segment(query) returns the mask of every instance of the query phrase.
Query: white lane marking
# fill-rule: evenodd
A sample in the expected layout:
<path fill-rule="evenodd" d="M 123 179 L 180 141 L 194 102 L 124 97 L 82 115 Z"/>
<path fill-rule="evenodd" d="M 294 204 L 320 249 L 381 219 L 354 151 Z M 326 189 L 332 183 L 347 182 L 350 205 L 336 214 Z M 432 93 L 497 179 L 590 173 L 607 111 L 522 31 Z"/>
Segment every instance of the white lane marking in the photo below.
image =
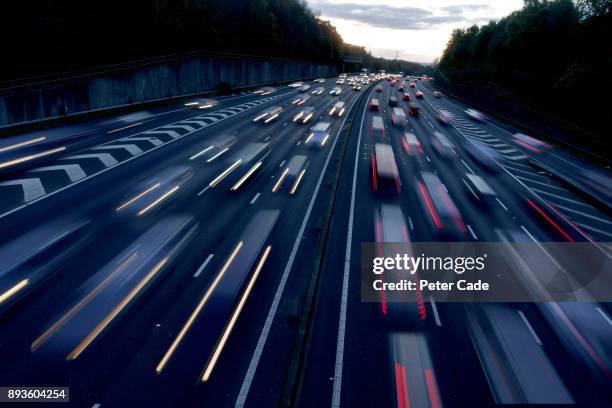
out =
<path fill-rule="evenodd" d="M 520 310 L 517 311 L 522 320 L 527 327 L 532 336 L 538 345 L 542 346 L 543 344 L 530 323 L 527 319 L 523 312 Z"/>
<path fill-rule="evenodd" d="M 341 132 L 349 115 L 347 114 L 344 119 L 333 142 L 326 160 L 323 167 L 316 186 L 295 241 L 287 263 L 283 271 L 280 282 L 271 305 L 248 368 L 235 404 L 235 408 L 240 408 L 244 407 L 255 373 L 265 345 L 283 293 L 290 272 L 297 253 L 298 248 L 308 222 L 317 196 L 325 174 Z M 352 109 L 357 99 L 354 100 L 348 112 Z"/>
<path fill-rule="evenodd" d="M 411 217 L 408 217 L 409 225 L 410 229 L 413 230 L 414 230 L 414 225 Z"/>
<path fill-rule="evenodd" d="M 357 174 L 361 139 L 366 110 L 364 108 L 360 124 L 354 163 L 354 169 L 351 192 L 351 196 L 345 255 L 340 311 L 338 327 L 338 335 L 336 349 L 336 354 L 334 372 L 333 393 L 331 407 L 340 407 L 343 363 L 343 358 L 348 300 L 348 289 L 350 268 L 353 226 L 354 211 L 356 191 Z M 370 100 L 375 89 L 373 89 L 367 99 Z"/>
<path fill-rule="evenodd" d="M 204 189 L 200 191 L 197 195 L 199 197 L 210 188 L 210 185 L 207 185 Z"/>
<path fill-rule="evenodd" d="M 188 132 L 192 132 L 196 130 L 194 127 L 188 125 L 174 124 L 170 124 L 172 125 L 168 125 L 162 126 L 161 130 L 162 129 L 169 129 L 176 128 L 185 130 Z M 178 123 L 183 123 L 182 121 Z"/>
<path fill-rule="evenodd" d="M 163 134 L 171 137 L 174 139 L 180 138 L 178 137 L 182 136 L 177 132 L 173 130 L 149 130 L 142 133 L 143 134 L 147 135 L 152 134 Z"/>
<path fill-rule="evenodd" d="M 46 166 L 33 169 L 29 171 L 29 173 L 51 171 L 55 171 L 60 170 L 65 172 L 69 178 L 72 183 L 85 177 L 86 177 L 86 173 L 83 170 L 80 165 L 76 164 L 68 164 L 66 165 L 62 165 Z"/>
<path fill-rule="evenodd" d="M 114 165 L 119 162 L 109 153 L 95 153 L 93 154 L 85 154 L 69 156 L 59 160 L 67 160 L 90 159 L 92 158 L 100 160 L 105 167 L 109 167 Z"/>
<path fill-rule="evenodd" d="M 433 297 L 430 297 L 430 301 L 433 313 L 434 313 L 434 317 L 436 325 L 440 327 L 442 326 L 441 321 L 439 317 L 436 304 Z"/>
<path fill-rule="evenodd" d="M 62 233 L 44 244 L 37 249 L 42 250 L 43 250 L 61 239 L 71 232 L 72 230 L 68 229 L 70 230 L 67 230 Z"/>
<path fill-rule="evenodd" d="M 592 227 L 592 226 L 580 223 L 577 223 L 579 226 L 583 228 L 597 233 L 603 235 L 610 237 L 612 237 L 612 234 L 611 234 L 608 232 Z"/>
<path fill-rule="evenodd" d="M 497 197 L 496 196 L 496 200 L 505 211 L 509 212 L 509 211 L 505 204 Z"/>
<path fill-rule="evenodd" d="M 472 236 L 475 240 L 478 240 L 478 238 L 474 232 L 472 228 L 468 223 L 467 226 L 467 227 Z"/>
<path fill-rule="evenodd" d="M 286 163 L 286 160 L 283 160 L 279 165 L 278 167 L 280 168 L 281 167 Z"/>
<path fill-rule="evenodd" d="M 251 205 L 255 203 L 259 197 L 261 193 L 257 193 L 252 199 L 250 202 Z"/>
<path fill-rule="evenodd" d="M 138 126 L 144 123 L 145 122 L 139 122 L 137 123 L 131 124 L 123 127 L 108 131 L 107 134 L 110 134 L 122 131 L 133 127 Z"/>
<path fill-rule="evenodd" d="M 26 203 L 34 200 L 40 197 L 45 195 L 45 190 L 39 178 L 31 178 L 27 179 L 10 180 L 4 182 L 0 182 L 0 186 L 7 186 L 20 185 L 23 191 L 24 200 Z"/>
<path fill-rule="evenodd" d="M 475 174 L 475 173 L 466 162 L 462 159 L 460 159 L 463 164 L 468 170 L 469 171 L 473 174 Z"/>
<path fill-rule="evenodd" d="M 611 327 L 612 325 L 612 321 L 605 311 L 603 311 L 599 306 L 595 306 L 596 309 L 602 316 Z"/>
<path fill-rule="evenodd" d="M 197 120 L 184 120 L 179 123 L 186 124 L 196 124 L 202 127 L 204 127 L 208 125 L 206 122 Z"/>
<path fill-rule="evenodd" d="M 596 221 L 601 222 L 605 224 L 612 224 L 610 221 L 605 219 L 588 214 L 574 209 L 557 204 L 555 204 L 555 207 L 577 214 L 584 217 L 592 219 Z"/>
<path fill-rule="evenodd" d="M 92 150 L 118 150 L 122 149 L 128 152 L 131 156 L 135 156 L 139 155 L 144 152 L 137 145 L 133 144 L 120 144 L 122 145 L 116 144 L 118 145 L 103 145 L 92 148 Z"/>
<path fill-rule="evenodd" d="M 549 188 L 560 190 L 565 192 L 568 191 L 563 188 L 552 185 L 545 183 L 540 182 L 532 179 L 520 176 L 514 176 L 518 179 L 531 183 L 539 184 Z M 533 188 L 529 189 L 533 192 Z"/>
<path fill-rule="evenodd" d="M 214 256 L 214 254 L 212 253 L 208 255 L 208 256 L 198 269 L 194 274 L 193 277 L 195 278 L 199 277 L 199 276 L 207 265 L 212 259 Z"/>
<path fill-rule="evenodd" d="M 584 206 L 590 209 L 594 208 L 588 204 L 581 202 L 565 197 L 555 194 L 541 190 L 535 188 L 531 188 L 535 191 L 545 195 L 557 198 L 557 199 L 564 200 L 571 203 L 579 205 Z M 605 220 L 601 220 L 604 222 L 612 224 L 612 222 Z"/>
<path fill-rule="evenodd" d="M 160 145 L 163 143 L 162 141 L 157 138 L 153 137 L 130 137 L 126 139 L 123 140 L 130 141 L 145 141 L 149 142 L 155 146 Z"/>

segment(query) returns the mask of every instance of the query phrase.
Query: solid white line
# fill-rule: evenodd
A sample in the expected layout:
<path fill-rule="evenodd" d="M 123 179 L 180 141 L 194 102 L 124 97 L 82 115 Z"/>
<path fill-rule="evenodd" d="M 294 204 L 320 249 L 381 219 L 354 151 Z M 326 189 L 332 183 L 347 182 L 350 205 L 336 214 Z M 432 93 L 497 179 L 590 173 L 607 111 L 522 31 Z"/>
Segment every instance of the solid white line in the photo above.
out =
<path fill-rule="evenodd" d="M 467 226 L 467 227 L 470 232 L 472 236 L 475 240 L 478 240 L 478 238 L 474 232 L 472 228 L 468 223 Z"/>
<path fill-rule="evenodd" d="M 596 309 L 602 316 L 611 327 L 612 325 L 612 321 L 608 315 L 599 307 L 596 307 Z"/>
<path fill-rule="evenodd" d="M 530 323 L 529 322 L 524 314 L 521 310 L 517 311 L 522 320 L 527 327 L 529 331 L 538 345 L 542 346 L 543 344 Z"/>
<path fill-rule="evenodd" d="M 280 282 L 271 305 L 252 357 L 236 401 L 235 407 L 243 407 L 246 401 L 257 367 L 262 354 L 286 284 L 290 272 L 294 261 L 306 227 L 308 222 L 317 196 L 333 152 L 346 121 L 347 115 L 346 115 L 335 138 L 323 167 L 313 194 L 294 244 L 287 263 L 283 271 Z M 348 111 L 355 105 L 356 99 L 351 106 Z"/>
<path fill-rule="evenodd" d="M 583 228 L 597 233 L 611 237 L 612 237 L 612 234 L 611 234 L 607 232 L 582 223 L 577 223 L 579 226 Z"/>
<path fill-rule="evenodd" d="M 590 209 L 594 208 L 588 204 L 571 199 L 548 192 L 534 188 L 532 188 L 533 190 L 542 194 L 557 198 L 558 199 L 567 201 L 571 203 L 579 205 L 584 206 Z M 612 224 L 611 222 L 604 220 L 601 221 L 606 222 Z"/>
<path fill-rule="evenodd" d="M 475 173 L 466 162 L 462 159 L 460 159 L 464 166 L 473 174 L 475 174 Z"/>
<path fill-rule="evenodd" d="M 48 247 L 61 239 L 67 235 L 72 231 L 70 229 L 63 232 L 63 233 L 57 236 L 48 242 L 44 244 L 37 249 L 42 250 Z"/>
<path fill-rule="evenodd" d="M 202 264 L 198 269 L 193 276 L 195 278 L 197 278 L 201 273 L 214 256 L 211 252 Z"/>
<path fill-rule="evenodd" d="M 354 210 L 355 202 L 357 174 L 361 139 L 366 110 L 364 108 L 360 124 L 354 163 L 354 169 L 351 192 L 351 198 L 347 233 L 344 268 L 339 320 L 334 373 L 332 402 L 331 407 L 340 407 L 344 344 L 346 327 L 346 320 L 348 300 L 348 288 L 350 267 L 353 227 Z M 368 96 L 367 100 L 371 100 L 375 87 Z"/>
<path fill-rule="evenodd" d="M 431 305 L 434 315 L 435 322 L 437 326 L 441 327 L 442 326 L 441 321 L 438 314 L 437 307 L 436 305 L 433 297 L 430 297 L 430 301 Z"/>
<path fill-rule="evenodd" d="M 278 167 L 281 167 L 285 164 L 286 160 L 283 160 L 279 165 Z"/>
<path fill-rule="evenodd" d="M 572 212 L 581 216 L 592 219 L 596 221 L 601 222 L 605 224 L 612 224 L 610 221 L 605 219 L 588 214 L 574 209 L 563 206 L 559 204 L 554 205 L 560 209 L 562 209 L 569 212 Z"/>
<path fill-rule="evenodd" d="M 204 189 L 200 191 L 197 195 L 199 197 L 210 188 L 210 185 L 207 185 Z"/>
<path fill-rule="evenodd" d="M 496 196 L 496 200 L 505 211 L 509 212 L 508 208 L 507 208 L 501 200 L 497 197 Z"/>
<path fill-rule="evenodd" d="M 260 193 L 257 193 L 252 199 L 250 202 L 251 205 L 254 204 L 259 197 L 260 195 Z"/>

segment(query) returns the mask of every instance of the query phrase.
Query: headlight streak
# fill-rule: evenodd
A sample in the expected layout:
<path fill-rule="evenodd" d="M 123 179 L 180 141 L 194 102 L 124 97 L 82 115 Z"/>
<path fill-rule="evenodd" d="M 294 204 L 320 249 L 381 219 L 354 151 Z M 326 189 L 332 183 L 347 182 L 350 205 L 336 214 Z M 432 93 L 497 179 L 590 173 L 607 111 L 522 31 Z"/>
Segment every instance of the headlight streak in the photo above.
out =
<path fill-rule="evenodd" d="M 53 149 L 47 151 L 26 156 L 12 160 L 6 162 L 0 163 L 0 169 L 12 166 L 18 164 L 33 160 L 38 158 L 46 156 L 66 150 L 66 147 L 61 147 Z"/>
<path fill-rule="evenodd" d="M 206 160 L 206 163 L 209 163 L 213 161 L 229 150 L 229 148 L 226 148 L 222 150 L 221 151 L 210 158 Z"/>
<path fill-rule="evenodd" d="M 21 290 L 26 286 L 28 285 L 29 281 L 29 279 L 24 279 L 0 295 L 0 304 L 1 304 L 17 293 Z"/>
<path fill-rule="evenodd" d="M 289 195 L 293 195 L 296 191 L 301 181 L 303 176 L 305 173 L 305 169 L 303 169 L 299 174 L 291 189 L 289 193 Z"/>
<path fill-rule="evenodd" d="M 285 168 L 285 169 L 281 175 L 278 180 L 275 184 L 272 190 L 273 193 L 275 193 L 279 190 L 289 171 L 289 168 Z"/>
<path fill-rule="evenodd" d="M 231 187 L 231 190 L 234 191 L 238 190 L 245 181 L 262 165 L 262 162 L 257 162 L 240 180 Z"/>
<path fill-rule="evenodd" d="M 137 213 L 138 217 L 143 215 L 156 206 L 161 202 L 174 193 L 179 189 L 179 186 L 175 186 L 170 190 L 165 193 L 146 207 Z"/>
<path fill-rule="evenodd" d="M 209 147 L 196 154 L 189 158 L 189 160 L 193 160 L 199 157 L 212 149 L 215 146 L 209 146 Z"/>
<path fill-rule="evenodd" d="M 40 137 L 26 141 L 0 148 L 0 153 L 1 153 L 12 150 L 32 144 L 46 140 L 46 137 Z"/>
<path fill-rule="evenodd" d="M 156 184 L 147 189 L 126 202 L 118 207 L 115 211 L 118 212 L 134 203 L 149 193 L 160 187 L 161 185 L 160 183 L 156 183 Z"/>
<path fill-rule="evenodd" d="M 242 163 L 242 159 L 239 159 L 209 183 L 209 187 L 214 187 L 221 181 L 229 174 L 233 171 Z"/>

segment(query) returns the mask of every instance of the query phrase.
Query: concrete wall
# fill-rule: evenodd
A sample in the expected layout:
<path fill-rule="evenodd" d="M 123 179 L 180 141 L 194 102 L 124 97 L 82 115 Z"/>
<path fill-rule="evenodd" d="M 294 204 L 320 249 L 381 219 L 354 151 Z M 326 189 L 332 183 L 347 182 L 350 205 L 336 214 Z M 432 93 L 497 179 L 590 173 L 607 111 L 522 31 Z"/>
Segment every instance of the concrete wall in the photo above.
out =
<path fill-rule="evenodd" d="M 17 89 L 9 94 L 0 95 L 0 127 L 30 122 L 86 112 L 180 96 L 214 91 L 220 81 L 226 81 L 234 88 L 254 86 L 301 79 L 335 75 L 337 71 L 336 65 L 331 65 L 292 61 L 249 59 L 207 56 L 186 58 L 182 60 L 130 69 L 123 72 L 110 74 L 90 79 L 67 79 L 50 85 L 38 86 L 34 89 Z"/>

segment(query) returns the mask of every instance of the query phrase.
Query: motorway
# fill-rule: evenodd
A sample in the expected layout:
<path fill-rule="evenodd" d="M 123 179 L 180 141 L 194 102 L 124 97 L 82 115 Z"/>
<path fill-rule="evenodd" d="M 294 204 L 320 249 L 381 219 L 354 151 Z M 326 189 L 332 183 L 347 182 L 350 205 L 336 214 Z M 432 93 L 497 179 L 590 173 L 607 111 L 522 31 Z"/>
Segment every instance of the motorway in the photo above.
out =
<path fill-rule="evenodd" d="M 355 91 L 345 84 L 339 96 L 329 94 L 336 79 L 328 79 L 304 92 L 285 86 L 266 94 L 247 93 L 217 98 L 217 105 L 204 110 L 175 105 L 0 139 L 0 386 L 70 386 L 71 405 L 88 407 L 181 406 L 276 406 L 289 392 L 288 405 L 306 407 L 335 406 L 486 406 L 498 403 L 574 403 L 604 407 L 611 397 L 612 329 L 609 303 L 570 303 L 452 304 L 428 299 L 401 308 L 402 319 L 390 319 L 397 306 L 361 302 L 360 243 L 386 240 L 379 235 L 386 214 L 393 213 L 391 225 L 404 227 L 406 241 L 535 242 L 588 241 L 610 258 L 611 219 L 606 213 L 530 161 L 543 160 L 552 168 L 584 167 L 582 160 L 556 150 L 536 153 L 516 143 L 511 135 L 519 130 L 497 120 L 475 121 L 465 118 L 463 104 L 446 96 L 437 99 L 426 80 L 406 90 L 422 110 L 418 118 L 409 116 L 405 127 L 393 126 L 388 97 L 397 94 L 401 109 L 408 108 L 394 85 L 384 79 Z M 373 192 L 371 122 L 379 114 L 397 164 L 396 193 Z M 442 234 L 427 196 L 423 171 L 437 177 L 453 232 Z M 309 330 L 301 337 L 302 307 L 317 259 L 321 259 Z M 464 183 L 469 175 L 480 175 L 497 194 L 485 208 Z M 309 127 L 320 120 L 332 123 L 322 147 L 312 145 Z M 287 368 L 294 364 L 297 339 L 305 340 L 296 383 L 287 383 Z M 472 141 L 490 146 L 494 169 L 470 153 Z M 294 123 L 293 116 L 309 105 L 316 113 L 309 124 Z M 436 130 L 453 146 L 450 158 L 433 139 Z M 274 105 L 284 108 L 277 118 L 252 121 Z M 328 112 L 338 100 L 347 103 L 342 117 L 330 116 Z M 372 97 L 380 99 L 380 112 L 368 109 Z M 403 136 L 408 131 L 415 134 L 418 143 L 411 146 Z M 452 119 L 446 126 L 435 119 L 443 111 Z M 292 103 L 306 94 L 310 98 L 301 105 Z M 322 95 L 311 94 L 319 86 L 326 88 Z"/>

